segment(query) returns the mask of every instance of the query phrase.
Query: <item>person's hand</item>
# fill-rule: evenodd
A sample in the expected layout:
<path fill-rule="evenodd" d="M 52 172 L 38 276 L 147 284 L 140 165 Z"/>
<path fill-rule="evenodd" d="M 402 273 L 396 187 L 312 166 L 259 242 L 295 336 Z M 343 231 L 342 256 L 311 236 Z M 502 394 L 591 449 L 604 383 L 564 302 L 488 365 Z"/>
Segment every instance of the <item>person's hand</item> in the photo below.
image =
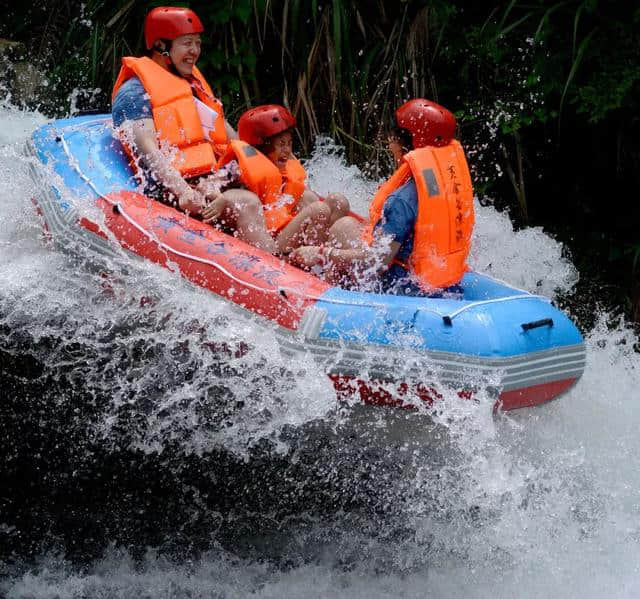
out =
<path fill-rule="evenodd" d="M 199 214 L 202 212 L 205 205 L 205 198 L 201 193 L 189 187 L 189 189 L 181 193 L 177 196 L 178 204 L 181 210 L 193 214 Z"/>
<path fill-rule="evenodd" d="M 289 255 L 289 261 L 293 264 L 304 269 L 310 269 L 315 266 L 324 264 L 325 260 L 321 247 L 317 246 L 301 246 L 293 250 Z"/>
<path fill-rule="evenodd" d="M 220 194 L 220 182 L 213 177 L 208 177 L 200 180 L 194 189 L 204 196 L 207 202 L 211 202 L 217 198 Z"/>
<path fill-rule="evenodd" d="M 209 223 L 213 223 L 219 220 L 223 215 L 223 214 L 228 207 L 228 203 L 220 193 L 216 193 L 218 194 L 207 196 L 213 200 L 206 204 L 202 212 L 204 222 Z"/>

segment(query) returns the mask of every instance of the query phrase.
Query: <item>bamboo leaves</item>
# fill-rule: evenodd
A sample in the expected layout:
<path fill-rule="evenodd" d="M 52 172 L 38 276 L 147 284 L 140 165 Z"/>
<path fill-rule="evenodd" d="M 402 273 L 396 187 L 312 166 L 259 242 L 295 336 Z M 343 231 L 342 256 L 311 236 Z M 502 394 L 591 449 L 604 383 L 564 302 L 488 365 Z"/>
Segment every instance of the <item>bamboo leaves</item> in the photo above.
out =
<path fill-rule="evenodd" d="M 561 114 L 569 87 L 579 67 L 591 39 L 598 29 L 594 28 L 582 41 L 579 46 L 565 83 L 560 102 L 559 113 Z M 560 118 L 559 120 L 559 126 L 560 124 Z"/>

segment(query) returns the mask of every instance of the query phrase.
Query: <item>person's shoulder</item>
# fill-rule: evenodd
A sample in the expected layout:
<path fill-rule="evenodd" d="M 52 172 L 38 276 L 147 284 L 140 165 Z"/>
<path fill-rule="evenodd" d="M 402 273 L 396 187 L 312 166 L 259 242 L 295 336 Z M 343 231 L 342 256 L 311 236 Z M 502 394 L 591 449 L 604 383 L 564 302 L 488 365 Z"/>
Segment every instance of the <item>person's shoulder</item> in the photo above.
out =
<path fill-rule="evenodd" d="M 112 114 L 114 126 L 118 127 L 124 122 L 128 120 L 135 120 L 151 118 L 151 106 L 148 95 L 139 78 L 133 77 L 123 83 L 114 97 L 112 105 Z"/>
<path fill-rule="evenodd" d="M 418 193 L 417 192 L 417 187 L 414 178 L 410 176 L 409 180 L 397 189 L 397 192 L 402 196 L 409 199 L 417 198 Z"/>
<path fill-rule="evenodd" d="M 414 179 L 410 178 L 407 182 L 400 186 L 390 194 L 387 203 L 399 203 L 406 204 L 413 208 L 417 203 L 418 197 L 417 188 Z"/>
<path fill-rule="evenodd" d="M 133 76 L 125 81 L 120 87 L 116 95 L 116 98 L 121 95 L 136 94 L 144 94 L 145 92 L 143 85 L 141 81 L 137 76 Z"/>
<path fill-rule="evenodd" d="M 383 209 L 384 219 L 386 222 L 385 231 L 390 232 L 395 234 L 397 240 L 407 233 L 411 229 L 412 223 L 416 220 L 418 202 L 416 189 L 412 179 L 392 192 L 386 200 Z"/>

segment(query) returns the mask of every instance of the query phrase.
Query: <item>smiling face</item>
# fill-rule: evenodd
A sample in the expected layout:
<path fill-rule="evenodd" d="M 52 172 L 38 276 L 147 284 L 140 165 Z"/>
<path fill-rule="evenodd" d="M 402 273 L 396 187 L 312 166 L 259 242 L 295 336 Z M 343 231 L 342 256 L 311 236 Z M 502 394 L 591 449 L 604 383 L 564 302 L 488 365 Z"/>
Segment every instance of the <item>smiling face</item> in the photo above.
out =
<path fill-rule="evenodd" d="M 281 170 L 285 168 L 287 160 L 289 160 L 292 156 L 292 146 L 293 142 L 291 130 L 287 130 L 270 138 L 267 145 L 267 155 L 272 162 Z"/>
<path fill-rule="evenodd" d="M 201 49 L 201 39 L 199 34 L 187 34 L 179 37 L 173 40 L 169 54 L 174 65 L 179 74 L 186 77 L 192 74 L 193 68 L 200 55 Z"/>

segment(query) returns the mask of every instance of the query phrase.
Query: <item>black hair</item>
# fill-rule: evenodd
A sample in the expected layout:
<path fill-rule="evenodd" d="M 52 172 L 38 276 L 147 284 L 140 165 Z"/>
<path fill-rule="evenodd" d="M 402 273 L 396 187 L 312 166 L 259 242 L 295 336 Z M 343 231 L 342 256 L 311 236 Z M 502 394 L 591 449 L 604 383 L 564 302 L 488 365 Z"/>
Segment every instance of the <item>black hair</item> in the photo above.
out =
<path fill-rule="evenodd" d="M 164 39 L 157 39 L 156 41 L 162 41 L 165 45 L 165 50 L 161 50 L 155 46 L 155 42 L 151 49 L 147 49 L 144 54 L 146 57 L 153 58 L 153 53 L 158 53 L 163 56 L 167 56 L 171 49 L 172 45 L 172 40 Z M 170 72 L 179 77 L 183 77 L 177 70 L 175 66 L 172 61 L 168 66 Z"/>
<path fill-rule="evenodd" d="M 405 151 L 410 151 L 414 149 L 413 144 L 412 137 L 412 133 L 408 130 L 404 128 L 394 125 L 387 132 L 387 138 L 391 138 L 397 140 Z"/>
<path fill-rule="evenodd" d="M 165 52 L 170 52 L 172 45 L 172 41 L 167 39 L 162 39 L 160 38 L 155 41 L 153 46 L 145 51 L 145 56 L 152 58 L 154 52 L 164 55 Z M 155 45 L 159 40 L 165 44 L 165 50 L 163 51 L 159 50 Z"/>

